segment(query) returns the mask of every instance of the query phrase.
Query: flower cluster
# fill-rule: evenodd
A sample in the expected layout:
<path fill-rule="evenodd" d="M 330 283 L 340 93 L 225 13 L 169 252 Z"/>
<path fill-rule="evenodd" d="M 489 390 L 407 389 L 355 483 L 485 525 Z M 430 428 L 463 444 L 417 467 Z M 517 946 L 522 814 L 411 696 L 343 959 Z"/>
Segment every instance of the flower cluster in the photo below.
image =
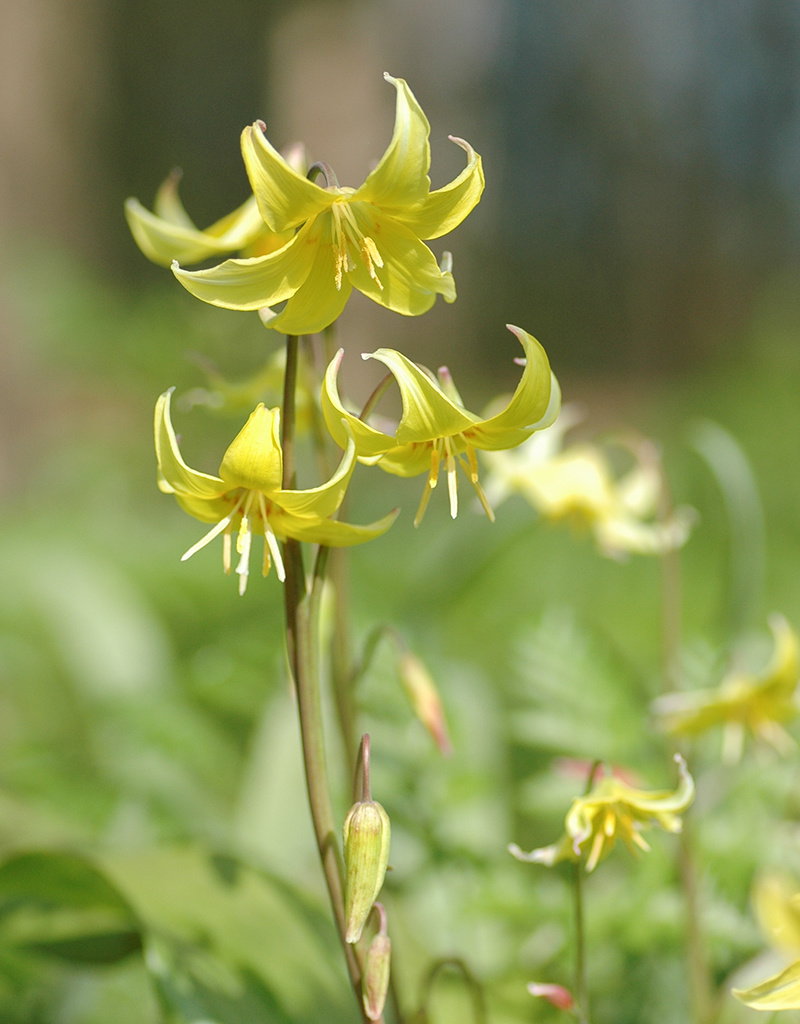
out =
<path fill-rule="evenodd" d="M 473 210 L 485 187 L 481 159 L 467 141 L 450 137 L 467 154 L 464 170 L 444 188 L 431 190 L 429 123 L 405 81 L 385 75 L 396 91 L 395 130 L 381 159 L 358 188 L 340 186 L 330 166 L 319 162 L 306 171 L 305 152 L 298 146 L 283 155 L 268 141 L 262 121 L 244 129 L 240 147 L 253 195 L 231 213 L 203 231 L 190 219 L 178 195 L 179 173 L 173 173 L 159 189 L 152 213 L 134 198 L 127 201 L 126 213 L 134 238 L 148 258 L 172 268 L 178 280 L 192 293 L 210 304 L 238 310 L 256 310 L 266 327 L 293 336 L 312 335 L 332 325 L 355 288 L 391 311 L 411 316 L 427 312 L 439 294 L 451 303 L 456 296 L 449 252 L 437 259 L 425 243 L 449 233 Z M 343 451 L 339 467 L 325 484 L 299 491 L 284 476 L 280 408 L 259 404 L 225 454 L 217 477 L 188 468 L 182 459 L 170 417 L 170 391 L 161 396 L 156 407 L 156 450 L 161 491 L 173 494 L 185 511 L 213 527 L 183 557 L 187 558 L 221 533 L 225 572 L 232 569 L 232 538 L 235 533 L 240 593 L 246 591 L 253 534 L 264 536 L 263 573 L 274 564 L 279 579 L 285 578 L 280 543 L 290 539 L 328 546 L 346 546 L 372 539 L 390 527 L 396 513 L 363 527 L 335 519 L 357 461 L 402 477 L 428 475 L 415 523 L 419 524 L 444 464 L 451 515 L 458 511 L 457 471 L 462 468 L 491 521 L 495 514 L 479 480 L 477 451 L 499 452 L 512 448 L 555 421 L 561 396 L 543 347 L 522 328 L 509 327 L 524 348 L 522 379 L 504 409 L 483 418 L 467 410 L 446 367 L 433 374 L 398 351 L 382 348 L 364 356 L 383 363 L 400 392 L 403 411 L 394 433 L 387 433 L 347 409 L 338 392 L 342 350 L 330 361 L 319 391 L 298 399 L 320 408 L 328 433 Z M 207 269 L 187 270 L 182 266 L 221 256 L 230 257 Z"/>

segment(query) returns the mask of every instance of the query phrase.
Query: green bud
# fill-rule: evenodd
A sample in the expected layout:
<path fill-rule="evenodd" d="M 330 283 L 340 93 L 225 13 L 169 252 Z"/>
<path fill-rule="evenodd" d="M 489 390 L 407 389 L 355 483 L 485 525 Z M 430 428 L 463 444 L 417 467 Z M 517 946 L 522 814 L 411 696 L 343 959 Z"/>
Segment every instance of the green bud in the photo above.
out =
<path fill-rule="evenodd" d="M 365 960 L 362 981 L 362 996 L 365 1013 L 370 1020 L 376 1021 L 381 1018 L 388 990 L 390 971 L 391 939 L 385 933 L 380 932 L 372 938 Z"/>
<path fill-rule="evenodd" d="M 343 829 L 345 867 L 346 871 L 345 894 L 346 941 L 353 944 L 359 940 L 363 927 L 382 886 L 388 862 L 390 838 L 390 824 L 388 816 L 382 806 L 376 801 L 362 801 L 353 805 L 346 817 Z"/>

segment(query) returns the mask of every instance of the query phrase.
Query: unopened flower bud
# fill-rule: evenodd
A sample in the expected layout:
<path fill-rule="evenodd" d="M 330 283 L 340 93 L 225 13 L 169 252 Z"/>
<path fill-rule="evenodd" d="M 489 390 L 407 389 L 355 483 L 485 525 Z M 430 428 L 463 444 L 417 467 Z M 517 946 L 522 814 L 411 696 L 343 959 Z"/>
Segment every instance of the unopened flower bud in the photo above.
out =
<path fill-rule="evenodd" d="M 398 673 L 405 692 L 415 714 L 431 735 L 442 754 L 452 754 L 452 746 L 442 703 L 437 687 L 426 665 L 413 653 L 407 650 L 400 655 L 398 662 Z"/>
<path fill-rule="evenodd" d="M 344 855 L 346 873 L 345 890 L 346 942 L 355 943 L 360 938 L 364 924 L 379 893 L 383 883 L 388 862 L 390 838 L 390 821 L 384 809 L 377 801 L 361 801 L 353 805 L 347 815 L 343 826 Z"/>
<path fill-rule="evenodd" d="M 373 1021 L 379 1020 L 382 1014 L 388 990 L 390 971 L 391 941 L 386 933 L 380 932 L 372 938 L 365 960 L 362 981 L 362 993 L 364 1009 L 368 1018 Z"/>

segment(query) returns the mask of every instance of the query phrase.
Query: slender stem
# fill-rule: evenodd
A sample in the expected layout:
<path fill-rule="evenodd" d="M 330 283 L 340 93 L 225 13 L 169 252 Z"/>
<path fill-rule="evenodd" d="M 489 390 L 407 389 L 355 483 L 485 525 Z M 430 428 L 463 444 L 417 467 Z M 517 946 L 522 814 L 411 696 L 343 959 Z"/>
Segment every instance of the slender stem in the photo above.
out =
<path fill-rule="evenodd" d="M 700 902 L 690 823 L 685 822 L 679 838 L 679 868 L 687 921 L 686 938 L 687 971 L 692 1020 L 697 1024 L 706 1024 L 712 1019 L 713 985 L 703 934 Z M 680 552 L 676 549 L 664 551 L 661 557 L 662 579 L 661 595 L 662 599 L 662 689 L 665 694 L 680 688 L 681 678 L 680 658 L 682 614 L 682 586 Z M 662 467 L 659 518 L 665 522 L 673 513 L 671 494 Z"/>
<path fill-rule="evenodd" d="M 579 1024 L 589 1024 L 588 1011 L 588 982 L 586 960 L 585 927 L 584 914 L 583 887 L 583 863 L 579 860 L 574 863 L 574 878 L 573 887 L 574 909 L 575 945 L 575 1000 Z"/>
<path fill-rule="evenodd" d="M 322 554 L 317 558 L 310 588 L 306 583 L 301 547 L 298 541 L 288 538 L 284 543 L 284 560 L 286 575 L 284 587 L 288 656 L 297 698 L 308 797 L 315 836 L 333 913 L 345 956 L 349 977 L 357 999 L 362 1021 L 368 1022 L 361 997 L 362 954 L 345 941 L 344 872 L 329 787 L 325 751 L 319 679 L 317 632 L 318 614 L 326 561 Z M 283 487 L 292 486 L 295 480 L 294 436 L 294 399 L 297 370 L 297 338 L 288 337 L 282 424 L 283 468 Z"/>

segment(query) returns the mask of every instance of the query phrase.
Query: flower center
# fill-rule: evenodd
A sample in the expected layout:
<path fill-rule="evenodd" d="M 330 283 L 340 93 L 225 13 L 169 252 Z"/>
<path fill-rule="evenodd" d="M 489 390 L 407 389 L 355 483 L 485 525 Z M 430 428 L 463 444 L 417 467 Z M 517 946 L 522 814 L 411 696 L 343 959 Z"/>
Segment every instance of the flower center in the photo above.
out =
<path fill-rule="evenodd" d="M 383 286 L 377 274 L 377 268 L 382 268 L 384 263 L 373 238 L 364 234 L 359 226 L 351 206 L 346 199 L 336 199 L 331 208 L 333 223 L 333 243 L 336 289 L 340 291 L 344 274 L 355 269 L 354 255 L 361 259 L 367 269 L 370 276 L 377 284 L 379 289 L 383 291 Z"/>
<path fill-rule="evenodd" d="M 265 539 L 262 572 L 266 577 L 273 561 L 280 582 L 285 581 L 285 571 L 277 538 L 270 524 L 268 516 L 268 503 L 263 492 L 251 489 L 242 491 L 237 498 L 230 513 L 213 526 L 211 530 L 183 555 L 181 560 L 185 561 L 221 533 L 223 534 L 223 565 L 226 575 L 231 572 L 232 537 L 234 519 L 238 513 L 241 517 L 235 548 L 240 558 L 235 570 L 239 578 L 239 594 L 244 595 L 247 586 L 250 554 L 252 543 L 252 519 L 254 514 L 262 520 Z"/>
<path fill-rule="evenodd" d="M 418 526 L 421 522 L 433 489 L 437 486 L 441 461 L 444 459 L 447 478 L 451 517 L 456 519 L 458 508 L 457 483 L 457 465 L 466 473 L 489 520 L 493 522 L 496 518 L 478 478 L 478 463 L 475 449 L 466 439 L 462 433 L 453 437 L 443 437 L 431 442 L 431 464 L 427 483 L 413 525 Z M 463 441 L 465 448 L 466 461 L 455 445 L 456 439 Z"/>

